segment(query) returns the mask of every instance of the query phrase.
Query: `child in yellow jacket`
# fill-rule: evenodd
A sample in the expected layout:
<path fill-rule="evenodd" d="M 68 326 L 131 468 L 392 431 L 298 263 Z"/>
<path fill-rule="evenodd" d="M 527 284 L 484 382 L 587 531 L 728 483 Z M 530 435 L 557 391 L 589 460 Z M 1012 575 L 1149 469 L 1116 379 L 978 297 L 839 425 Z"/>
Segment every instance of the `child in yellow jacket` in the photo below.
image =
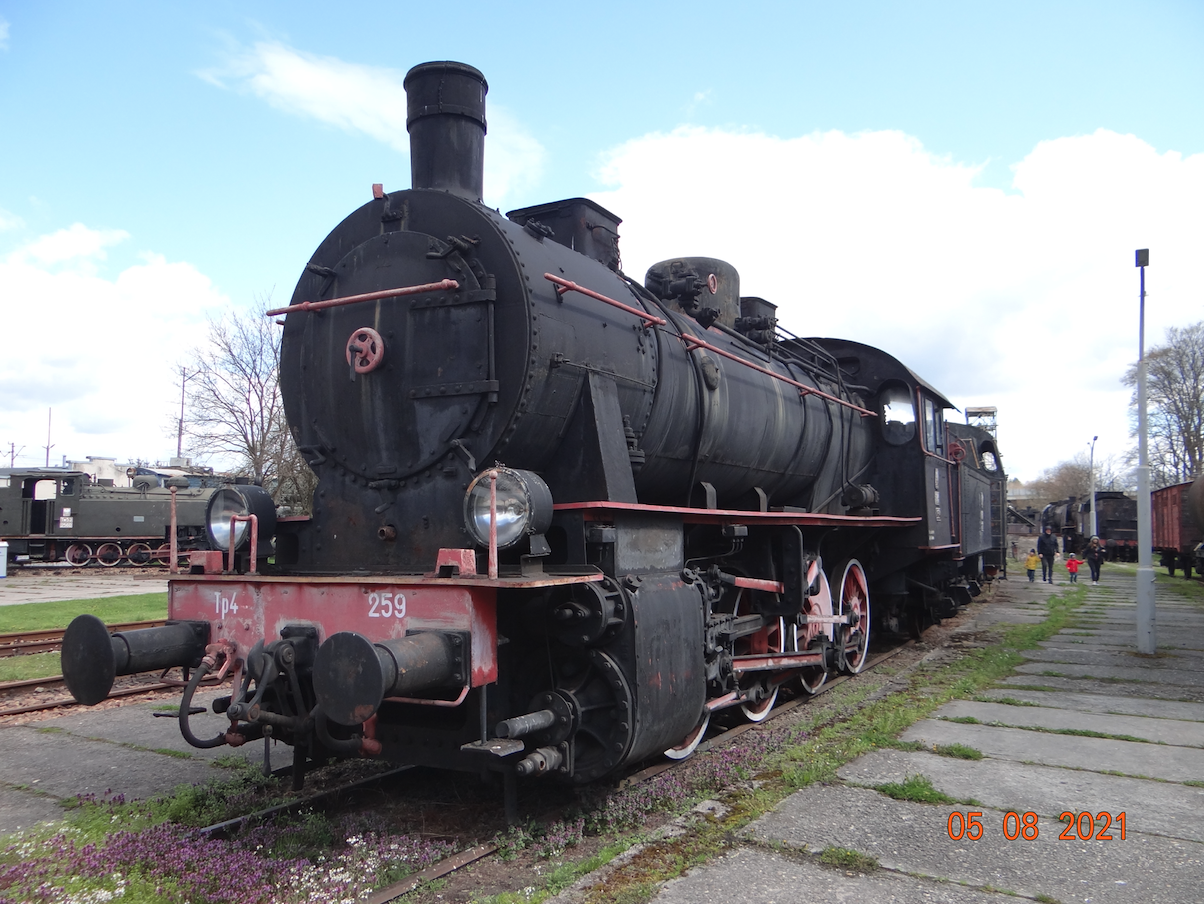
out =
<path fill-rule="evenodd" d="M 1040 564 L 1040 557 L 1036 552 L 1035 548 L 1032 548 L 1025 560 L 1025 567 L 1027 571 L 1027 575 L 1030 583 L 1035 581 L 1035 576 L 1036 570 Z"/>

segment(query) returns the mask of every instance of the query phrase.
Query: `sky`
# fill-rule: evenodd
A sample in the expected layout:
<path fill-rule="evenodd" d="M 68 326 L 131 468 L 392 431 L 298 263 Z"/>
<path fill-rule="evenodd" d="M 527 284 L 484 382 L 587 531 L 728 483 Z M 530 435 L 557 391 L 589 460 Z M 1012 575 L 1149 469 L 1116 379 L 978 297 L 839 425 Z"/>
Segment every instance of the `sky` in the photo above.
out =
<path fill-rule="evenodd" d="M 1204 314 L 1204 3 L 965 2 L 498 4 L 239 2 L 0 2 L 0 464 L 36 465 L 93 455 L 164 462 L 176 453 L 181 367 L 203 341 L 209 322 L 268 299 L 283 305 L 321 238 L 383 183 L 388 191 L 410 185 L 403 77 L 411 65 L 448 58 L 477 66 L 489 81 L 484 201 L 503 210 L 586 195 L 619 215 L 623 268 L 638 279 L 656 261 L 689 254 L 722 258 L 740 271 L 742 294 L 768 298 L 793 334 L 852 338 L 892 352 L 959 406 L 997 406 L 999 443 L 1006 472 L 1025 481 L 1095 445 L 1096 459 L 1120 458 L 1133 443 L 1123 373 L 1138 358 L 1138 248 L 1147 248 L 1146 347 Z"/>

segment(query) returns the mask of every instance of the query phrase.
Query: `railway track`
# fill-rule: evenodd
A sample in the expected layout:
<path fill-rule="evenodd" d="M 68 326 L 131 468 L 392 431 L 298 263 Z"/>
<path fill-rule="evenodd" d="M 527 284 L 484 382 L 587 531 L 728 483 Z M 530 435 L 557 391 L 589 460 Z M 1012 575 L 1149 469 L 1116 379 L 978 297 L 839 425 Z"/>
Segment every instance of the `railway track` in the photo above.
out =
<path fill-rule="evenodd" d="M 666 760 L 633 773 L 619 783 L 619 789 L 649 781 L 655 777 L 687 767 L 701 754 L 730 744 L 748 731 L 764 728 L 767 724 L 821 696 L 854 676 L 842 675 L 828 681 L 813 694 L 799 696 L 774 708 L 766 718 L 758 722 L 745 722 L 719 732 L 703 741 L 689 758 L 678 760 Z M 404 766 L 393 770 L 280 804 L 196 830 L 196 834 L 205 837 L 235 834 L 244 824 L 314 807 L 345 793 L 364 788 L 409 771 L 415 767 Z M 387 904 L 498 852 L 499 848 L 494 842 L 474 846 L 445 859 L 398 882 L 373 892 L 367 899 L 368 904 Z M 872 658 L 862 672 L 871 671 L 914 644 L 910 640 Z M 280 776 L 291 774 L 289 767 L 276 772 Z"/>
<path fill-rule="evenodd" d="M 66 693 L 64 677 L 60 674 L 28 679 L 0 682 L 0 717 L 26 715 L 37 712 L 77 706 L 76 701 Z M 0 633 L 0 659 L 56 651 L 61 649 L 63 629 Z M 110 699 L 133 696 L 179 687 L 178 683 L 145 680 L 149 673 L 127 676 L 127 686 L 117 687 L 109 694 Z M 164 625 L 166 621 L 158 619 L 108 625 L 110 633 Z M 61 695 L 47 699 L 30 700 L 29 695 L 39 689 L 45 691 L 62 690 Z"/>
<path fill-rule="evenodd" d="M 64 629 L 50 629 L 48 630 L 0 633 L 0 658 L 44 652 L 57 652 L 61 647 Z M 115 624 L 107 626 L 110 633 L 165 625 L 164 619 Z"/>

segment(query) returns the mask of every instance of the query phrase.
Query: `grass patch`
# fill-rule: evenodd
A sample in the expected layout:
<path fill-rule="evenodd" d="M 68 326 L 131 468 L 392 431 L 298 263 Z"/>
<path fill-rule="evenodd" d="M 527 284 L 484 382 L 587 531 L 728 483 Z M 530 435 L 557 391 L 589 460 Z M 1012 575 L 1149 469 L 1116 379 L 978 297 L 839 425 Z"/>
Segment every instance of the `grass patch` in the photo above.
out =
<path fill-rule="evenodd" d="M 83 613 L 93 614 L 108 624 L 167 618 L 167 593 L 156 593 L 53 602 L 30 603 L 0 607 L 0 633 L 36 630 L 65 629 L 74 617 Z"/>
<path fill-rule="evenodd" d="M 984 695 L 976 695 L 972 698 L 977 702 L 995 703 L 1012 706 L 1036 707 L 1040 708 L 1040 704 L 1034 702 L 1021 700 L 1010 697 L 991 697 Z"/>
<path fill-rule="evenodd" d="M 936 804 L 950 804 L 958 802 L 953 798 L 935 788 L 929 778 L 921 774 L 907 776 L 902 783 L 886 783 L 874 786 L 876 790 L 894 799 L 914 802 Z"/>
<path fill-rule="evenodd" d="M 980 751 L 974 748 L 958 743 L 943 745 L 935 745 L 934 752 L 941 756 L 969 760 L 980 760 L 984 758 L 984 754 Z"/>
<path fill-rule="evenodd" d="M 187 752 L 169 748 L 150 748 L 150 752 L 175 758 L 187 760 L 192 759 L 192 755 Z"/>
<path fill-rule="evenodd" d="M 983 724 L 977 718 L 969 716 L 961 716 L 957 717 L 944 717 L 945 722 L 946 721 L 962 724 Z"/>
<path fill-rule="evenodd" d="M 875 871 L 881 867 L 875 857 L 845 848 L 831 846 L 826 848 L 819 856 L 819 861 L 826 866 L 854 873 L 867 873 Z"/>
<path fill-rule="evenodd" d="M 1204 787 L 1204 781 L 1194 780 L 1186 780 L 1181 783 L 1187 786 L 1196 787 Z"/>
<path fill-rule="evenodd" d="M 0 682 L 17 681 L 51 677 L 61 674 L 60 655 L 57 651 L 44 653 L 26 654 L 0 659 Z"/>
<path fill-rule="evenodd" d="M 1112 734 L 1083 729 L 1035 729 L 1047 733 L 1105 739 L 1126 741 L 1140 743 L 1165 743 L 1163 742 L 1152 742 L 1147 739 L 1125 734 Z"/>

